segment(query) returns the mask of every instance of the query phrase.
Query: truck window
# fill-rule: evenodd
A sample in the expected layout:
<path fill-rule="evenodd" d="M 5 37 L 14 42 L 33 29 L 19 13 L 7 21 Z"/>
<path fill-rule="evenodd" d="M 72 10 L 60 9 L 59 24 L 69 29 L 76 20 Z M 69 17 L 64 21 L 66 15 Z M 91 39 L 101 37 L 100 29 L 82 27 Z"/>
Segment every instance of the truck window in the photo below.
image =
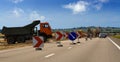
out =
<path fill-rule="evenodd" d="M 48 24 L 43 24 L 45 25 L 42 27 L 47 28 L 50 26 Z"/>

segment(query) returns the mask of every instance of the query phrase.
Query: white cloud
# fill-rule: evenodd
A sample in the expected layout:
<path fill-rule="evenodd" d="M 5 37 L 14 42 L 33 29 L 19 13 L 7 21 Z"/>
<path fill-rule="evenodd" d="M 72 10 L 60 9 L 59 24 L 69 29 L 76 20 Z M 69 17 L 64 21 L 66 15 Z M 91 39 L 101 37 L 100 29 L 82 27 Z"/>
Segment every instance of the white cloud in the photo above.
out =
<path fill-rule="evenodd" d="M 102 8 L 102 4 L 97 4 L 93 6 L 98 10 L 100 10 Z"/>
<path fill-rule="evenodd" d="M 99 0 L 101 3 L 105 3 L 109 1 L 110 0 Z"/>
<path fill-rule="evenodd" d="M 87 5 L 88 7 L 89 3 L 84 1 L 79 1 L 76 3 L 70 3 L 67 5 L 62 6 L 65 8 L 71 9 L 73 12 L 73 14 L 77 14 L 83 12 L 85 12 L 87 9 Z"/>
<path fill-rule="evenodd" d="M 45 16 L 40 16 L 40 20 L 44 20 L 45 18 Z"/>
<path fill-rule="evenodd" d="M 13 15 L 17 17 L 19 17 L 25 12 L 20 8 L 14 8 L 14 10 L 12 12 Z"/>
<path fill-rule="evenodd" d="M 16 4 L 24 1 L 25 0 L 9 0 Z"/>
<path fill-rule="evenodd" d="M 109 2 L 109 0 L 97 0 L 92 4 L 95 9 L 97 10 L 101 10 L 101 9 L 103 6 L 103 4 Z"/>
<path fill-rule="evenodd" d="M 101 10 L 101 9 L 103 6 L 103 4 L 109 2 L 109 0 L 91 0 L 93 1 L 83 0 L 82 1 L 80 0 L 75 3 L 70 3 L 66 5 L 63 6 L 63 8 L 65 8 L 69 9 L 73 11 L 73 14 L 77 14 L 88 11 L 88 8 L 89 10 L 94 8 L 96 10 Z"/>
<path fill-rule="evenodd" d="M 40 14 L 36 11 L 32 11 L 30 14 L 29 19 L 32 20 L 44 20 L 45 18 L 45 16 L 40 16 Z"/>

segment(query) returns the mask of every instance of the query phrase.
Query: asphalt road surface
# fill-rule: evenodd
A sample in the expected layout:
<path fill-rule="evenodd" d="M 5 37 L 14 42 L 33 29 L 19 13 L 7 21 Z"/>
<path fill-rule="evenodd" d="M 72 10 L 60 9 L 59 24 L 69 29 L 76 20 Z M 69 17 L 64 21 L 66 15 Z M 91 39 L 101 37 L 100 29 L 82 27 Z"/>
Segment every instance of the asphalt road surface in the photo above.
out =
<path fill-rule="evenodd" d="M 12 49 L 8 50 L 0 51 L 0 62 L 120 62 L 120 51 L 119 47 L 120 45 L 118 45 L 118 47 L 113 44 L 109 38 L 93 38 L 92 40 L 88 39 L 88 41 L 84 41 L 86 40 L 82 38 L 81 40 L 80 38 L 80 44 L 73 45 L 69 44 L 72 42 L 70 40 L 62 41 L 63 47 L 57 47 L 57 44 L 55 42 L 51 43 L 46 43 L 44 46 L 43 50 L 39 51 L 40 50 L 36 51 L 32 46 L 22 48 Z M 75 40 L 75 42 L 77 41 L 79 40 Z"/>

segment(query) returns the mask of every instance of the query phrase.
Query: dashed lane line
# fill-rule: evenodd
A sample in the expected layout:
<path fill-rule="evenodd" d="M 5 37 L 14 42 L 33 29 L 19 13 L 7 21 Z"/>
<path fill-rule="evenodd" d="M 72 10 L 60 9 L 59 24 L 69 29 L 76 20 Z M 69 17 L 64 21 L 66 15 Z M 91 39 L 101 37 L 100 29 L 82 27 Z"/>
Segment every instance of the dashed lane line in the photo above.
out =
<path fill-rule="evenodd" d="M 55 55 L 55 53 L 51 53 L 51 54 L 45 56 L 45 58 L 48 58 Z"/>
<path fill-rule="evenodd" d="M 80 45 L 79 43 L 78 45 Z"/>
<path fill-rule="evenodd" d="M 71 49 L 73 47 L 68 47 L 68 49 Z"/>

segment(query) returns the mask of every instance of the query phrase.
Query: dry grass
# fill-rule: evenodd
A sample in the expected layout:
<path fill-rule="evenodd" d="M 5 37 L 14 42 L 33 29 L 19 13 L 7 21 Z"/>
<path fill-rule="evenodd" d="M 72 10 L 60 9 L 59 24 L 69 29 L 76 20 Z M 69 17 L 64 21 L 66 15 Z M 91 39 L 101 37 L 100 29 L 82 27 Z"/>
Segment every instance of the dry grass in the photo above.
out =
<path fill-rule="evenodd" d="M 4 36 L 4 35 L 0 33 L 0 36 Z"/>
<path fill-rule="evenodd" d="M 112 37 L 116 38 L 120 39 L 120 35 L 116 35 Z"/>
<path fill-rule="evenodd" d="M 0 50 L 4 50 L 9 49 L 18 48 L 28 46 L 32 46 L 32 40 L 29 40 L 24 43 L 20 43 L 12 44 L 8 45 L 7 43 L 8 42 L 3 39 L 5 38 L 0 38 Z M 50 43 L 53 42 L 53 39 L 48 39 L 48 40 Z"/>
<path fill-rule="evenodd" d="M 27 41 L 24 43 L 20 43 L 12 44 L 8 45 L 6 41 L 1 41 L 0 44 L 0 50 L 4 50 L 8 49 L 17 48 L 28 46 L 32 46 L 32 41 L 30 40 L 31 41 Z"/>

